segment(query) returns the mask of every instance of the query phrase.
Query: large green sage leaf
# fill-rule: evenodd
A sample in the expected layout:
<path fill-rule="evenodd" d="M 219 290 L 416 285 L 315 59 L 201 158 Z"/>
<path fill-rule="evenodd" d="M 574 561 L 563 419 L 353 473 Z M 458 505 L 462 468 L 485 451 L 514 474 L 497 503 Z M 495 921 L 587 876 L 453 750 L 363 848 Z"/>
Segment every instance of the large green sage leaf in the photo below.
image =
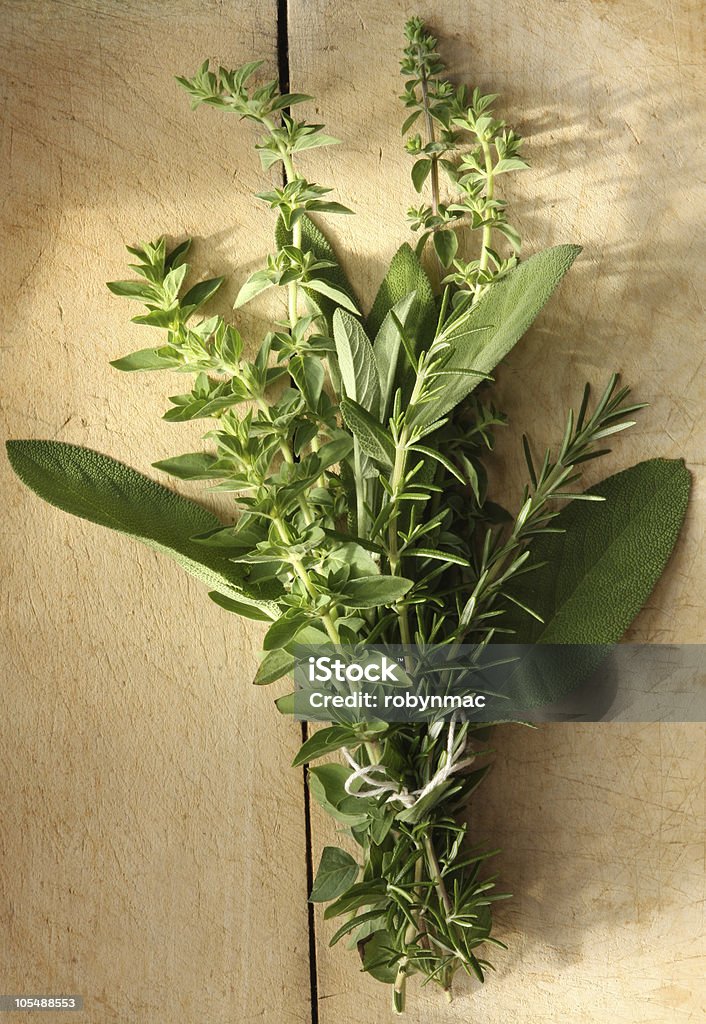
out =
<path fill-rule="evenodd" d="M 8 455 L 13 468 L 22 481 L 47 502 L 74 515 L 133 537 L 150 547 L 168 554 L 190 573 L 220 593 L 264 609 L 273 620 L 278 614 L 277 607 L 267 599 L 275 596 L 273 591 L 249 587 L 226 557 L 216 549 L 192 541 L 192 536 L 223 526 L 216 516 L 198 504 L 179 495 L 116 460 L 89 449 L 62 442 L 45 440 L 15 440 L 7 442 Z"/>
<path fill-rule="evenodd" d="M 386 316 L 373 342 L 373 349 L 377 365 L 381 388 L 380 415 L 381 422 L 387 422 L 387 417 L 394 394 L 400 352 L 402 342 L 399 325 L 404 328 L 415 301 L 415 293 L 413 292 L 401 299 Z"/>
<path fill-rule="evenodd" d="M 345 422 L 352 432 L 357 443 L 365 454 L 390 469 L 394 466 L 395 448 L 392 438 L 385 428 L 364 408 L 357 403 L 347 398 L 342 398 L 340 402 L 340 408 Z"/>
<path fill-rule="evenodd" d="M 519 611 L 511 613 L 518 643 L 609 644 L 618 641 L 644 604 L 661 575 L 677 539 L 684 518 L 690 490 L 690 475 L 682 460 L 651 459 L 616 474 L 589 489 L 588 494 L 603 496 L 603 502 L 576 501 L 568 505 L 552 524 L 565 532 L 539 536 L 532 544 L 532 560 L 546 564 L 518 578 L 508 591 L 543 617 L 543 624 Z"/>
<path fill-rule="evenodd" d="M 501 623 L 515 629 L 517 643 L 558 645 L 545 654 L 539 649 L 526 655 L 511 680 L 513 696 L 523 707 L 535 707 L 561 699 L 592 675 L 644 605 L 663 571 L 680 532 L 689 497 L 690 475 L 682 460 L 653 459 L 616 474 L 589 489 L 588 494 L 603 496 L 604 502 L 576 501 L 566 507 L 552 524 L 565 532 L 539 536 L 532 545 L 532 560 L 543 564 L 528 574 L 519 576 L 508 588 L 508 594 L 541 616 L 541 623 L 514 606 Z"/>
<path fill-rule="evenodd" d="M 411 292 L 415 292 L 415 300 L 407 318 L 406 328 L 417 352 L 429 347 L 433 338 L 437 319 L 437 314 L 433 291 L 428 278 L 418 258 L 411 247 L 406 242 L 398 250 L 392 260 L 387 273 L 380 286 L 371 311 L 367 319 L 367 328 L 371 336 L 375 336 L 379 331 L 388 313 Z"/>
<path fill-rule="evenodd" d="M 381 391 L 376 360 L 371 343 L 357 319 L 345 310 L 337 309 L 333 318 L 333 330 L 341 377 L 346 396 L 355 401 L 374 416 L 379 414 Z"/>
<path fill-rule="evenodd" d="M 457 325 L 444 332 L 445 338 L 453 347 L 453 353 L 443 370 L 474 371 L 484 375 L 490 374 L 528 329 L 582 249 L 574 245 L 561 245 L 540 252 L 519 265 L 504 278 L 489 287 L 488 291 L 467 314 L 460 317 Z M 415 420 L 417 424 L 428 424 L 444 416 L 464 399 L 480 382 L 480 377 L 451 375 L 444 378 L 444 385 L 432 400 L 419 407 Z"/>
<path fill-rule="evenodd" d="M 341 586 L 340 602 L 349 607 L 361 609 L 373 608 L 396 603 L 413 587 L 413 581 L 401 577 L 385 576 L 381 575 L 351 580 Z"/>
<path fill-rule="evenodd" d="M 333 331 L 340 375 L 345 395 L 356 403 L 376 421 L 380 411 L 381 393 L 377 365 L 371 343 L 357 319 L 344 310 L 338 308 L 333 317 Z M 353 465 L 357 495 L 365 494 L 365 479 L 375 474 L 366 453 L 365 445 L 361 442 L 360 433 L 355 431 L 347 419 L 355 438 Z"/>

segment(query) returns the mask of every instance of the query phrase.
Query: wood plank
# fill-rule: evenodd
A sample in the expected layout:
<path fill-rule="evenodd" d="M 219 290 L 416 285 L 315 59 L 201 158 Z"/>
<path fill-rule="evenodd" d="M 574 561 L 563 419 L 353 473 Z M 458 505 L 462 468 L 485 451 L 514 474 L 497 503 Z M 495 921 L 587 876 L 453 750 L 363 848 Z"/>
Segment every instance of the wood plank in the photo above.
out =
<path fill-rule="evenodd" d="M 525 477 L 517 437 L 525 430 L 539 448 L 558 439 L 567 405 L 578 402 L 585 379 L 599 386 L 616 369 L 650 407 L 609 457 L 590 467 L 589 480 L 649 456 L 685 457 L 696 480 L 687 526 L 671 566 L 630 633 L 630 639 L 655 642 L 704 642 L 704 501 L 703 348 L 699 328 L 704 300 L 691 268 L 702 265 L 704 238 L 691 227 L 700 208 L 692 160 L 700 107 L 698 85 L 702 72 L 703 7 L 692 0 L 677 0 L 666 7 L 623 0 L 613 3 L 508 2 L 499 10 L 490 0 L 379 4 L 368 0 L 350 5 L 292 2 L 289 6 L 291 86 L 317 97 L 308 114 L 344 141 L 340 148 L 309 153 L 301 164 L 312 180 L 336 187 L 336 198 L 354 207 L 357 217 L 326 220 L 367 309 L 388 260 L 407 234 L 404 213 L 415 201 L 399 136 L 401 80 L 397 64 L 404 21 L 413 12 L 430 19 L 454 77 L 502 94 L 499 109 L 527 138 L 531 170 L 502 183 L 529 253 L 558 242 L 581 242 L 585 252 L 560 293 L 498 375 L 499 404 L 511 415 L 512 435 L 499 438 L 497 465 L 502 497 L 517 496 Z M 498 915 L 498 934 L 512 946 L 482 993 L 464 992 L 450 1008 L 429 990 L 413 999 L 408 1021 L 466 1021 L 473 1015 L 491 1024 L 569 1019 L 590 1024 L 676 1021 L 699 1015 L 700 967 L 690 943 L 701 927 L 698 901 L 703 892 L 702 726 L 572 726 L 500 731 L 498 765 L 472 812 L 480 835 L 506 849 L 499 863 L 504 885 L 520 895 Z M 326 949 L 334 925 L 317 917 L 320 1013 L 321 1024 L 389 1020 L 387 992 L 357 972 L 352 952 Z M 315 816 L 316 847 L 336 840 L 329 822 Z"/>
<path fill-rule="evenodd" d="M 288 768 L 299 736 L 273 709 L 274 691 L 251 687 L 261 633 L 212 605 L 203 589 L 167 560 L 130 541 L 51 510 L 18 484 L 2 459 L 5 512 L 3 529 L 4 591 L 0 741 L 2 804 L 0 883 L 0 991 L 82 993 L 86 1009 L 70 1018 L 78 1023 L 310 1021 L 302 775 Z M 194 72 L 205 55 L 232 64 L 260 55 L 276 75 L 276 2 L 163 4 L 157 0 L 9 1 L 2 3 L 4 99 L 3 334 L 6 434 L 51 437 L 96 447 L 149 472 L 151 461 L 194 448 L 203 430 L 162 423 L 167 395 L 184 389 L 181 376 L 117 374 L 107 361 L 150 343 L 149 331 L 127 322 L 139 309 L 109 294 L 103 282 L 126 275 L 125 245 L 169 232 L 196 235 L 194 261 L 202 275 L 230 274 L 219 309 L 228 311 L 238 287 L 271 245 L 272 216 L 251 198 L 262 178 L 247 126 L 208 108 L 193 114 L 173 75 Z M 240 321 L 261 338 L 265 303 Z"/>

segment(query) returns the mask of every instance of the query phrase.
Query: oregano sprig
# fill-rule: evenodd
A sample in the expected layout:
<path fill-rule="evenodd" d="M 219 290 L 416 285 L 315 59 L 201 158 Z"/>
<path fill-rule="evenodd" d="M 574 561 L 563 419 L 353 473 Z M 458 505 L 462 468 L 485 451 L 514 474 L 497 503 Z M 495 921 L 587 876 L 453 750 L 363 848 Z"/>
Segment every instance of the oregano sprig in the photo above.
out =
<path fill-rule="evenodd" d="M 406 79 L 403 103 L 413 111 L 402 125 L 402 135 L 406 134 L 422 115 L 426 132 L 425 139 L 418 133 L 408 138 L 404 148 L 416 158 L 412 170 L 412 181 L 417 192 L 421 193 L 426 181 L 430 181 L 431 205 L 409 209 L 412 230 L 423 230 L 416 249 L 420 255 L 430 239 L 440 265 L 447 274 L 443 281 L 471 290 L 478 297 L 486 286 L 505 275 L 515 266 L 521 243 L 519 234 L 507 219 L 505 202 L 495 195 L 495 180 L 500 175 L 528 167 L 521 155 L 522 139 L 502 121 L 490 115 L 496 94 L 482 94 L 477 87 L 470 93 L 465 85 L 455 87 L 441 76 L 446 67 L 436 51 L 437 41 L 426 29 L 420 18 L 413 18 L 405 25 L 406 45 L 400 71 Z M 464 260 L 456 257 L 459 249 L 458 229 L 463 221 L 482 233 L 478 259 Z M 458 195 L 449 202 L 442 202 L 439 173 L 441 167 Z M 499 232 L 511 246 L 512 254 L 503 258 L 492 246 L 493 232 Z"/>

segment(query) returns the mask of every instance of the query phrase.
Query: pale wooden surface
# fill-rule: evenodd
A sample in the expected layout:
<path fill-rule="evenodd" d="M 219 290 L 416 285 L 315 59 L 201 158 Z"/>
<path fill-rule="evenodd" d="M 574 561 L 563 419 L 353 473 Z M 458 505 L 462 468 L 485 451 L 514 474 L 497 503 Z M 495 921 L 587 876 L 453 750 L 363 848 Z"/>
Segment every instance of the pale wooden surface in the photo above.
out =
<path fill-rule="evenodd" d="M 176 567 L 126 540 L 51 511 L 16 484 L 3 463 L 5 603 L 1 705 L 0 990 L 48 988 L 83 992 L 90 1024 L 309 1020 L 301 776 L 287 769 L 297 735 L 271 708 L 272 692 L 249 687 L 260 631 L 220 612 Z M 670 571 L 631 635 L 677 643 L 703 640 L 703 345 L 698 297 L 695 168 L 701 26 L 696 4 L 508 2 L 500 13 L 489 3 L 289 3 L 291 86 L 318 95 L 316 109 L 345 146 L 309 153 L 303 167 L 357 210 L 358 217 L 330 221 L 367 302 L 406 229 L 403 212 L 414 200 L 400 143 L 397 62 L 403 21 L 415 11 L 431 17 L 455 73 L 503 94 L 502 108 L 530 138 L 532 169 L 511 187 L 528 252 L 561 241 L 582 241 L 585 256 L 538 327 L 509 360 L 498 385 L 515 425 L 541 444 L 556 438 L 566 402 L 578 396 L 585 376 L 599 384 L 615 367 L 653 407 L 597 473 L 655 454 L 684 455 L 699 480 L 686 532 Z M 147 343 L 144 330 L 125 325 L 131 307 L 107 294 L 101 282 L 123 274 L 123 243 L 169 231 L 198 234 L 197 258 L 203 274 L 233 271 L 223 305 L 269 247 L 271 218 L 249 199 L 262 182 L 245 127 L 213 110 L 192 114 L 171 76 L 192 71 L 206 54 L 230 64 L 263 54 L 275 69 L 274 2 L 22 2 L 3 0 L 5 211 L 3 341 L 7 434 L 54 437 L 90 445 L 146 469 L 153 460 L 190 449 L 196 433 L 160 422 L 166 377 L 117 375 L 106 360 Z M 447 1007 L 431 992 L 412 994 L 410 1022 L 678 1024 L 701 1019 L 698 954 L 703 890 L 703 729 L 696 726 L 570 726 L 498 733 L 498 763 L 473 811 L 479 834 L 505 850 L 497 866 L 518 897 L 498 915 L 499 933 L 511 946 L 486 988 Z M 356 972 L 353 953 L 325 949 L 330 927 L 319 922 L 319 1018 L 322 1024 L 390 1021 L 386 990 Z M 517 454 L 502 442 L 499 461 L 508 495 L 521 483 Z M 330 825 L 315 817 L 315 853 L 331 836 Z M 266 302 L 244 320 L 258 333 Z"/>
<path fill-rule="evenodd" d="M 169 561 L 123 538 L 50 509 L 11 479 L 3 457 L 4 528 L 3 681 L 0 696 L 0 990 L 5 993 L 66 992 L 83 994 L 87 1010 L 70 1018 L 85 1023 L 310 1021 L 302 776 L 288 768 L 299 737 L 272 707 L 273 691 L 252 687 L 259 633 L 215 606 L 201 587 Z M 1 3 L 4 93 L 3 334 L 6 434 L 43 436 L 87 444 L 148 471 L 152 460 L 195 448 L 200 431 L 164 423 L 165 395 L 184 390 L 185 377 L 120 375 L 107 361 L 151 342 L 144 329 L 127 323 L 139 308 L 109 294 L 103 282 L 126 275 L 125 245 L 166 232 L 199 235 L 195 258 L 202 273 L 232 272 L 222 310 L 270 241 L 271 218 L 249 198 L 261 179 L 248 128 L 209 109 L 193 113 L 173 74 L 193 73 L 205 55 L 234 64 L 260 53 L 276 75 L 276 4 L 266 0 L 241 5 L 216 2 L 8 2 Z"/>
<path fill-rule="evenodd" d="M 568 403 L 578 402 L 585 379 L 599 385 L 619 369 L 640 400 L 651 402 L 633 433 L 614 444 L 614 454 L 592 468 L 589 479 L 652 455 L 684 456 L 696 479 L 688 525 L 666 576 L 630 633 L 631 638 L 656 642 L 705 641 L 704 425 L 703 236 L 696 227 L 704 200 L 699 188 L 699 82 L 703 77 L 703 18 L 697 2 L 522 2 L 361 2 L 336 7 L 297 0 L 290 8 L 291 86 L 317 95 L 316 113 L 344 143 L 343 149 L 312 152 L 306 166 L 315 180 L 336 185 L 338 199 L 355 207 L 358 217 L 333 222 L 342 253 L 350 252 L 366 306 L 404 232 L 404 211 L 416 202 L 408 177 L 411 159 L 401 150 L 398 59 L 403 22 L 414 12 L 427 18 L 440 39 L 453 76 L 502 95 L 499 108 L 529 141 L 530 171 L 501 181 L 529 252 L 560 242 L 580 242 L 586 251 L 538 324 L 509 359 L 498 380 L 502 406 L 511 414 L 514 431 L 498 447 L 499 492 L 508 499 L 522 488 L 523 465 L 516 439 L 526 430 L 538 447 L 557 439 Z M 498 912 L 498 935 L 510 944 L 509 954 L 496 954 L 498 972 L 479 993 L 466 985 L 449 1008 L 430 990 L 410 996 L 409 1023 L 564 1024 L 672 1024 L 703 1019 L 704 727 L 587 725 L 499 731 L 497 766 L 478 796 L 472 819 L 479 837 L 505 849 L 497 864 L 503 887 L 519 894 Z M 322 1024 L 392 1020 L 385 989 L 354 971 L 355 953 L 326 944 L 336 925 L 317 916 L 320 1017 Z M 336 840 L 329 822 L 315 816 L 317 846 Z"/>

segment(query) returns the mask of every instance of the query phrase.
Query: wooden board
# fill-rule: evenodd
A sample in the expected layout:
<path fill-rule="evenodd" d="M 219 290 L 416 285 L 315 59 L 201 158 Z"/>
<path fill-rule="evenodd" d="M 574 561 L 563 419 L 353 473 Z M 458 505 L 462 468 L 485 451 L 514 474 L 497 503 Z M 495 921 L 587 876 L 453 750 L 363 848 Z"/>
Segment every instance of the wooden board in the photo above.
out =
<path fill-rule="evenodd" d="M 299 735 L 273 708 L 274 691 L 252 688 L 260 632 L 214 606 L 203 589 L 162 556 L 49 508 L 12 479 L 3 457 L 3 629 L 0 704 L 0 992 L 78 993 L 85 997 L 85 1013 L 42 1017 L 81 1024 L 310 1020 L 302 776 L 288 769 Z M 184 376 L 118 374 L 107 361 L 150 343 L 149 330 L 128 323 L 139 308 L 108 293 L 104 281 L 126 276 L 125 244 L 169 234 L 196 236 L 194 261 L 202 275 L 230 274 L 220 311 L 229 310 L 237 288 L 271 244 L 272 216 L 251 198 L 261 174 L 247 126 L 207 108 L 193 114 L 173 75 L 193 73 L 205 56 L 236 64 L 259 54 L 276 75 L 276 3 L 265 0 L 236 5 L 215 0 L 50 2 L 4 0 L 2 12 L 3 134 L 3 373 L 6 434 L 48 437 L 94 446 L 149 472 L 151 461 L 195 448 L 201 430 L 162 422 L 167 395 L 184 390 Z M 253 315 L 243 320 L 258 340 L 264 324 Z"/>
<path fill-rule="evenodd" d="M 703 75 L 701 4 L 677 0 L 666 7 L 644 2 L 480 2 L 314 4 L 290 3 L 291 87 L 317 96 L 309 114 L 344 141 L 340 149 L 311 152 L 301 164 L 313 181 L 336 186 L 336 198 L 356 209 L 357 217 L 327 220 L 367 308 L 390 257 L 407 235 L 404 212 L 417 201 L 408 178 L 411 159 L 401 150 L 398 60 L 404 20 L 417 12 L 432 24 L 454 78 L 500 94 L 499 110 L 527 139 L 532 170 L 504 180 L 502 190 L 521 229 L 527 254 L 560 241 L 582 243 L 584 255 L 537 325 L 512 355 L 498 377 L 499 404 L 511 414 L 512 436 L 499 439 L 496 492 L 514 503 L 525 479 L 517 438 L 525 430 L 538 448 L 559 439 L 567 405 L 578 402 L 585 379 L 599 386 L 617 369 L 649 408 L 633 431 L 614 445 L 614 453 L 589 471 L 588 480 L 651 456 L 685 456 L 696 482 L 686 530 L 667 574 L 631 631 L 631 639 L 655 642 L 704 642 L 704 453 L 703 300 L 697 268 L 703 263 L 703 235 L 694 229 L 699 209 L 694 148 L 700 125 L 698 83 Z M 511 945 L 508 955 L 497 954 L 498 973 L 480 993 L 464 985 L 449 1008 L 435 992 L 413 993 L 408 1020 L 442 1022 L 628 1024 L 700 1020 L 703 922 L 703 726 L 569 725 L 499 731 L 497 767 L 477 797 L 471 817 L 477 836 L 505 849 L 497 864 L 503 886 L 518 895 L 498 913 L 498 935 Z M 317 917 L 320 1024 L 391 1020 L 386 990 L 356 972 L 355 953 L 326 945 L 336 925 Z M 319 813 L 314 818 L 315 848 L 337 840 L 329 822 Z"/>
<path fill-rule="evenodd" d="M 76 991 L 87 999 L 77 1024 L 290 1021 L 381 1024 L 391 1019 L 387 991 L 357 972 L 353 953 L 325 948 L 333 928 L 317 920 L 318 1001 L 310 1005 L 302 776 L 288 768 L 298 735 L 272 708 L 273 691 L 250 687 L 262 630 L 227 616 L 172 564 L 126 540 L 52 511 L 19 486 L 2 462 L 4 601 L 0 703 L 0 991 Z M 328 221 L 367 305 L 405 231 L 404 210 L 415 201 L 401 144 L 398 61 L 403 22 L 413 12 L 431 18 L 455 76 L 502 93 L 501 109 L 530 139 L 532 170 L 507 182 L 528 253 L 561 241 L 580 241 L 586 252 L 558 297 L 500 374 L 498 388 L 517 435 L 525 429 L 538 446 L 551 442 L 587 377 L 598 385 L 617 368 L 652 407 L 595 475 L 652 455 L 685 455 L 697 483 L 686 532 L 670 569 L 630 635 L 637 640 L 703 642 L 703 349 L 697 275 L 703 240 L 695 230 L 699 196 L 694 188 L 702 27 L 697 3 L 511 1 L 499 8 L 488 0 L 348 5 L 288 0 L 291 87 L 316 94 L 311 119 L 324 120 L 345 145 L 307 154 L 303 168 L 359 214 Z M 6 433 L 86 443 L 148 471 L 150 462 L 196 446 L 199 431 L 161 423 L 167 377 L 118 375 L 106 362 L 148 342 L 126 302 L 109 296 L 102 282 L 124 275 L 123 244 L 167 233 L 196 235 L 195 262 L 204 276 L 227 272 L 221 312 L 270 246 L 272 216 L 250 199 L 263 183 L 246 126 L 213 110 L 192 114 L 172 75 L 192 72 L 206 55 L 231 65 L 262 55 L 275 75 L 277 6 L 272 0 L 122 0 L 1 0 L 4 188 L 2 302 Z M 587 725 L 499 731 L 497 765 L 471 811 L 476 835 L 505 850 L 497 862 L 503 885 L 518 894 L 498 915 L 498 934 L 511 945 L 484 991 L 463 987 L 449 1008 L 432 992 L 412 993 L 409 1020 L 452 1024 L 477 1018 L 489 1023 L 670 1024 L 699 1019 L 703 876 L 703 727 Z M 510 498 L 522 484 L 521 459 L 507 437 L 498 446 L 498 492 Z M 239 322 L 257 339 L 275 307 L 263 298 Z M 334 835 L 331 824 L 315 814 L 314 857 Z"/>

